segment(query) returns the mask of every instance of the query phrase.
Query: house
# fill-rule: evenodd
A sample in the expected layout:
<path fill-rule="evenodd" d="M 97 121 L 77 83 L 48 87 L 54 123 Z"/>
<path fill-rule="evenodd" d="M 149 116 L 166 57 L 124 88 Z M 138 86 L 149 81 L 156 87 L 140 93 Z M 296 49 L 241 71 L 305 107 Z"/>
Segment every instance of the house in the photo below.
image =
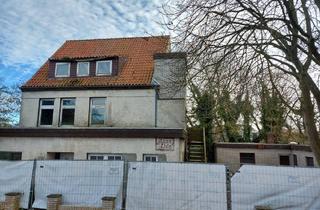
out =
<path fill-rule="evenodd" d="M 183 161 L 184 157 L 185 105 L 185 90 L 183 86 L 186 63 L 185 53 L 177 52 L 170 52 L 170 36 L 157 36 L 155 37 L 141 37 L 66 41 L 21 88 L 22 92 L 22 102 L 20 124 L 19 128 L 0 129 L 0 159 L 78 159 L 101 160 L 162 161 Z"/>
<path fill-rule="evenodd" d="M 231 143 L 221 142 L 215 143 L 214 150 L 216 163 L 226 164 L 229 168 L 232 173 L 235 173 L 239 169 L 241 165 L 246 164 L 269 165 L 270 166 L 283 166 L 306 167 L 314 167 L 318 166 L 314 155 L 310 147 L 306 145 L 290 144 L 275 144 L 253 143 Z"/>

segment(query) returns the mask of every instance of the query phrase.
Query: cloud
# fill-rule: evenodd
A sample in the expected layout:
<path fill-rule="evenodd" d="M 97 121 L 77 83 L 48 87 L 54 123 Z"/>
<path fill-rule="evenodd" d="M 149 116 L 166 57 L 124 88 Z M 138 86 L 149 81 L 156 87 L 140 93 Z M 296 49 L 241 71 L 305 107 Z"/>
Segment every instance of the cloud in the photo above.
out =
<path fill-rule="evenodd" d="M 0 15 L 0 64 L 11 68 L 16 67 L 16 71 L 22 71 L 25 75 L 29 75 L 30 71 L 40 66 L 65 40 L 72 39 L 106 38 L 110 37 L 137 36 L 152 34 L 162 34 L 166 31 L 155 22 L 159 20 L 159 14 L 156 7 L 161 6 L 161 1 L 152 0 L 56 0 L 52 1 L 34 0 L 11 0 L 9 1 L 1 0 Z M 4 70 L 2 67 L 1 73 L 2 75 Z M 28 68 L 24 68 L 27 64 Z"/>

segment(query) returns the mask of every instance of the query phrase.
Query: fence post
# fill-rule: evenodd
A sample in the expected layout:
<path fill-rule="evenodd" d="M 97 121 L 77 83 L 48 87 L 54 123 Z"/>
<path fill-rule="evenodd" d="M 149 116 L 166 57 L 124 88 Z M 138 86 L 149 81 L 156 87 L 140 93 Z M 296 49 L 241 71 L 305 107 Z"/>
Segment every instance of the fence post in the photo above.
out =
<path fill-rule="evenodd" d="M 230 171 L 228 166 L 226 166 L 226 190 L 227 196 L 226 194 L 227 198 L 227 208 L 228 210 L 232 210 L 232 203 L 231 188 L 231 182 Z"/>
<path fill-rule="evenodd" d="M 62 195 L 60 194 L 52 194 L 47 196 L 47 210 L 58 210 L 60 205 L 62 204 Z"/>
<path fill-rule="evenodd" d="M 106 197 L 108 196 L 102 198 L 102 210 L 115 210 L 115 199 L 117 198 L 113 197 Z"/>
<path fill-rule="evenodd" d="M 5 196 L 5 210 L 19 210 L 20 208 L 20 200 L 21 194 L 17 192 L 12 192 L 10 193 L 6 193 Z"/>
<path fill-rule="evenodd" d="M 29 200 L 28 204 L 28 208 L 30 209 L 32 208 L 32 204 L 34 199 L 34 195 L 35 181 L 35 176 L 37 163 L 36 159 L 34 159 L 33 164 L 32 176 L 30 188 Z"/>

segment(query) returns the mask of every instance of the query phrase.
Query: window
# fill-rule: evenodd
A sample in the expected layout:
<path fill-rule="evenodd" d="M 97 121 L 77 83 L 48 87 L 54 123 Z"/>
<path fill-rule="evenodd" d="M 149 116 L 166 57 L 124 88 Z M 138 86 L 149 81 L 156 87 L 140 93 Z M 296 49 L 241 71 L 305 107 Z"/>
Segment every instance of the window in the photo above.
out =
<path fill-rule="evenodd" d="M 295 154 L 293 154 L 293 162 L 294 166 L 298 166 L 297 155 Z"/>
<path fill-rule="evenodd" d="M 240 153 L 240 162 L 241 166 L 243 164 L 255 164 L 255 154 L 253 153 Z"/>
<path fill-rule="evenodd" d="M 290 166 L 290 159 L 289 155 L 280 155 L 279 157 L 280 165 L 286 166 Z"/>
<path fill-rule="evenodd" d="M 60 122 L 60 125 L 74 125 L 75 107 L 75 99 L 62 99 L 61 102 Z"/>
<path fill-rule="evenodd" d="M 112 61 L 97 61 L 96 64 L 96 74 L 97 76 L 106 75 L 111 75 L 112 71 Z"/>
<path fill-rule="evenodd" d="M 314 167 L 314 161 L 313 157 L 306 157 L 306 165 L 309 167 Z"/>
<path fill-rule="evenodd" d="M 88 76 L 89 74 L 89 62 L 78 62 L 77 65 L 77 76 Z"/>
<path fill-rule="evenodd" d="M 39 118 L 39 125 L 45 126 L 49 126 L 52 125 L 53 120 L 54 104 L 54 99 L 40 99 L 40 103 Z"/>
<path fill-rule="evenodd" d="M 158 155 L 144 155 L 143 158 L 144 161 L 147 162 L 158 162 L 159 160 Z"/>
<path fill-rule="evenodd" d="M 119 154 L 88 154 L 88 159 L 91 160 L 123 160 L 123 156 Z"/>
<path fill-rule="evenodd" d="M 70 152 L 48 152 L 47 155 L 47 159 L 50 160 L 73 160 L 74 158 L 74 153 Z"/>
<path fill-rule="evenodd" d="M 22 158 L 22 152 L 0 152 L 0 160 L 21 160 Z"/>
<path fill-rule="evenodd" d="M 56 63 L 55 76 L 58 77 L 68 77 L 70 74 L 70 64 L 68 63 Z"/>
<path fill-rule="evenodd" d="M 106 98 L 91 98 L 91 103 L 90 108 L 91 106 L 90 117 L 90 124 L 93 125 L 104 125 L 105 121 L 106 103 Z"/>

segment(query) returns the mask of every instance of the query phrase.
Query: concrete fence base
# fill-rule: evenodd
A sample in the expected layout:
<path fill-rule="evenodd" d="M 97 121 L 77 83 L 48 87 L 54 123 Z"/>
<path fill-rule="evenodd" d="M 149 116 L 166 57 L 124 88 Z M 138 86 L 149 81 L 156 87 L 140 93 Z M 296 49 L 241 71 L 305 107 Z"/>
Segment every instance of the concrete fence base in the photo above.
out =
<path fill-rule="evenodd" d="M 21 193 L 16 192 L 13 192 L 5 194 L 5 200 L 4 202 L 0 202 L 0 210 L 19 210 L 20 206 L 20 201 Z"/>
<path fill-rule="evenodd" d="M 62 199 L 62 195 L 60 194 L 52 194 L 47 196 L 47 210 L 115 210 L 115 197 L 103 197 L 102 200 L 102 207 L 87 207 L 68 205 L 63 205 Z"/>

